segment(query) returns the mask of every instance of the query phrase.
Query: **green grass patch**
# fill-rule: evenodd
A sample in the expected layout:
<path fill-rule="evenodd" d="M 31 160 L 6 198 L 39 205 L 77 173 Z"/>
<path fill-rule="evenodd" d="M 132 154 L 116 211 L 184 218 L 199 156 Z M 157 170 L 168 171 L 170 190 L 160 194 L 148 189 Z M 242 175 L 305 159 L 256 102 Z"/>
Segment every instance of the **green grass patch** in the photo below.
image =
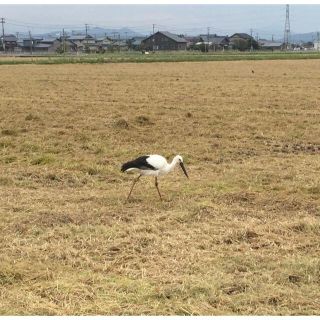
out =
<path fill-rule="evenodd" d="M 109 53 L 101 55 L 91 54 L 93 55 L 75 56 L 57 56 L 35 57 L 13 57 L 0 60 L 0 65 L 38 64 L 43 65 L 68 64 L 91 64 L 114 63 L 126 63 L 133 62 L 137 63 L 158 62 L 172 62 L 205 61 L 226 61 L 249 60 L 271 60 L 320 59 L 320 52 L 252 52 L 226 52 L 212 53 L 190 52 L 182 51 L 184 52 L 159 52 L 149 55 L 143 55 L 139 52 L 117 53 Z"/>

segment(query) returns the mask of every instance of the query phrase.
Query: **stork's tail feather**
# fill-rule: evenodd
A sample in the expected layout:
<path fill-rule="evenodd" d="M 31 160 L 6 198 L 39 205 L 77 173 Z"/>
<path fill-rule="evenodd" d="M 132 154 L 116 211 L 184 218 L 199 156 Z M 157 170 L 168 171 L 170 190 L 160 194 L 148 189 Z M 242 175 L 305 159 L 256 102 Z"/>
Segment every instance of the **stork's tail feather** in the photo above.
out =
<path fill-rule="evenodd" d="M 121 172 L 124 172 L 130 168 L 132 168 L 132 162 L 134 161 L 130 161 L 125 163 L 121 166 Z"/>
<path fill-rule="evenodd" d="M 151 164 L 147 162 L 147 159 L 150 157 L 148 156 L 142 156 L 134 160 L 124 163 L 121 168 L 121 171 L 124 172 L 130 169 L 150 170 L 156 170 Z"/>

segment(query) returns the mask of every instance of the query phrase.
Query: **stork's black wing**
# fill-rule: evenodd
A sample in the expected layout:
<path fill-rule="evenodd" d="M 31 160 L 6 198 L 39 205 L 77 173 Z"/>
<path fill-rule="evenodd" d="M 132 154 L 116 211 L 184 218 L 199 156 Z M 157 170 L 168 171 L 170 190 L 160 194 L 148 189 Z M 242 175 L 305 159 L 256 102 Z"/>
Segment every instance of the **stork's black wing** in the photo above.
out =
<path fill-rule="evenodd" d="M 152 165 L 147 162 L 147 160 L 148 156 L 141 156 L 134 160 L 127 162 L 122 165 L 121 170 L 123 172 L 127 170 L 132 168 L 136 168 L 142 170 L 157 170 Z"/>

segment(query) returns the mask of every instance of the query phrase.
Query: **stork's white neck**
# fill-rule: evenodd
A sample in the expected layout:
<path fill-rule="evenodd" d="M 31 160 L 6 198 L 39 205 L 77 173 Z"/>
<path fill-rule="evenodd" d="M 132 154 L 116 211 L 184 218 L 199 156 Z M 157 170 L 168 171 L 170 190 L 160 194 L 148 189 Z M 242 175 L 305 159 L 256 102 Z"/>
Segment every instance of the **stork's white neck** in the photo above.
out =
<path fill-rule="evenodd" d="M 166 171 L 167 169 L 167 173 L 168 172 L 172 171 L 176 165 L 179 161 L 179 156 L 175 156 L 170 164 L 168 164 Z"/>

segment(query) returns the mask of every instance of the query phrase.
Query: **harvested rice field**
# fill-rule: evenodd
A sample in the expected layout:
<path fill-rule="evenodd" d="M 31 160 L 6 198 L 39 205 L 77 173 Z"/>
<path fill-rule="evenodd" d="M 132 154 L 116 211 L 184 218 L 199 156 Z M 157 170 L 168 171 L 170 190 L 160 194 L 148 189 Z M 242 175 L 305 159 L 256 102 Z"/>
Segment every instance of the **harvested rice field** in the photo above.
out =
<path fill-rule="evenodd" d="M 320 315 L 320 124 L 320 60 L 282 60 L 278 61 L 258 61 L 37 65 L 0 65 L 0 315 Z M 170 160 L 177 154 L 182 154 L 190 179 L 186 178 L 178 167 L 170 174 L 158 180 L 164 200 L 160 202 L 152 177 L 142 177 L 134 190 L 130 202 L 126 198 L 135 175 L 120 173 L 121 164 L 143 154 L 161 153 Z"/>

